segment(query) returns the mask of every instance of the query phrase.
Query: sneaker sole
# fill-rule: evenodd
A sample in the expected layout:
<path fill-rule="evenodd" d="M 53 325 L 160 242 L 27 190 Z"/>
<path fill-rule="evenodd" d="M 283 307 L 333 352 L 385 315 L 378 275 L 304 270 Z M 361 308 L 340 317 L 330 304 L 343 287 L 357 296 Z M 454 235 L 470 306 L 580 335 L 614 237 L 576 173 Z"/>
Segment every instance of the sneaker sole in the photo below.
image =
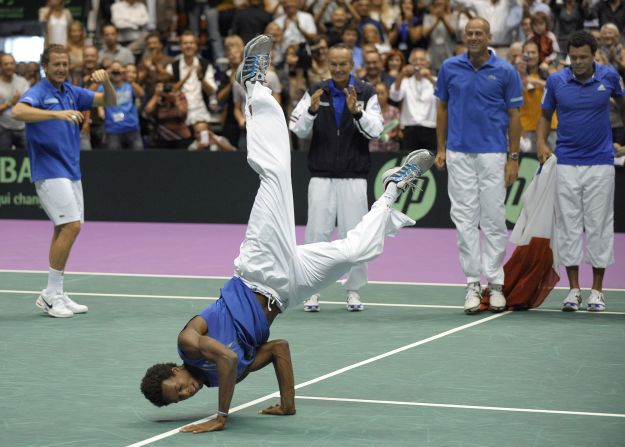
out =
<path fill-rule="evenodd" d="M 476 306 L 478 307 L 468 309 L 464 309 L 464 313 L 468 315 L 471 315 L 480 313 L 480 306 Z"/>
<path fill-rule="evenodd" d="M 489 310 L 494 313 L 499 313 L 504 311 L 505 310 L 505 306 L 503 307 L 489 307 Z"/>
<path fill-rule="evenodd" d="M 304 311 L 307 312 L 318 312 L 320 311 L 320 307 L 318 306 L 307 306 L 309 307 L 304 307 Z"/>
<path fill-rule="evenodd" d="M 574 312 L 579 310 L 579 308 L 577 307 L 565 305 L 562 307 L 562 311 L 565 312 Z"/>
<path fill-rule="evenodd" d="M 605 311 L 605 306 L 597 307 L 599 306 L 588 306 L 587 309 L 588 312 L 601 312 Z"/>
<path fill-rule="evenodd" d="M 364 310 L 364 306 L 347 306 L 347 311 L 353 312 L 360 311 Z"/>

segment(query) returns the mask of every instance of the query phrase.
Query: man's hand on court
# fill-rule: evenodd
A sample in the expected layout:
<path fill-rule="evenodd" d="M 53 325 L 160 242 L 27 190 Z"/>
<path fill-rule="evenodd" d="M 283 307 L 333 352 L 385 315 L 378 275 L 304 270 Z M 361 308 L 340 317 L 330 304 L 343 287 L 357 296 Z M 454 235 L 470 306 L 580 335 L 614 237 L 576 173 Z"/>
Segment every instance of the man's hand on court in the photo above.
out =
<path fill-rule="evenodd" d="M 184 427 L 180 429 L 180 432 L 195 433 L 193 434 L 216 431 L 219 431 L 225 428 L 226 422 L 225 424 L 226 418 L 219 418 L 212 420 L 199 424 L 195 424 Z"/>
<path fill-rule="evenodd" d="M 295 408 L 289 409 L 284 409 L 280 404 L 276 404 L 259 411 L 259 414 L 276 415 L 294 415 L 296 412 Z"/>

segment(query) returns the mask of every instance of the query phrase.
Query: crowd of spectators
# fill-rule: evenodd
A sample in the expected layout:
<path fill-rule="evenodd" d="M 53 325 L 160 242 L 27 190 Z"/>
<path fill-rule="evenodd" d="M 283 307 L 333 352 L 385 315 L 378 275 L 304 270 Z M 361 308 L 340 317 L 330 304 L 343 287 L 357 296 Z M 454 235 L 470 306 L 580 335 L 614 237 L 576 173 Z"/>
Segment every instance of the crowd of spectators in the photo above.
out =
<path fill-rule="evenodd" d="M 536 151 L 535 134 L 546 77 L 567 64 L 566 46 L 568 36 L 577 29 L 589 29 L 601 43 L 595 60 L 615 67 L 621 76 L 625 75 L 625 57 L 623 33 L 625 29 L 625 0 L 360 0 L 158 0 L 146 3 L 141 0 L 101 0 L 94 30 L 72 16 L 61 0 L 48 0 L 38 14 L 46 44 L 65 44 L 70 50 L 70 82 L 96 90 L 88 75 L 98 68 L 107 68 L 121 97 L 116 110 L 93 110 L 83 126 L 83 149 L 156 148 L 203 150 L 245 150 L 244 94 L 233 81 L 245 42 L 263 32 L 273 36 L 272 66 L 266 80 L 288 117 L 311 84 L 329 79 L 328 49 L 341 42 L 353 50 L 353 76 L 372 84 L 378 95 L 387 127 L 382 139 L 370 142 L 370 151 L 391 151 L 435 146 L 434 97 L 433 88 L 440 65 L 446 58 L 466 51 L 461 35 L 468 18 L 478 15 L 487 18 L 491 26 L 491 49 L 514 65 L 523 79 L 525 103 L 521 110 L 523 130 L 522 151 Z M 19 62 L 8 76 L 0 72 L 0 138 L 6 129 L 15 130 L 10 121 L 10 101 L 14 100 L 13 77 L 23 77 L 31 86 L 41 78 L 37 62 Z M 625 132 L 614 109 L 614 142 L 625 145 Z M 305 151 L 311 143 L 292 134 L 292 149 Z M 557 116 L 551 124 L 557 127 Z"/>

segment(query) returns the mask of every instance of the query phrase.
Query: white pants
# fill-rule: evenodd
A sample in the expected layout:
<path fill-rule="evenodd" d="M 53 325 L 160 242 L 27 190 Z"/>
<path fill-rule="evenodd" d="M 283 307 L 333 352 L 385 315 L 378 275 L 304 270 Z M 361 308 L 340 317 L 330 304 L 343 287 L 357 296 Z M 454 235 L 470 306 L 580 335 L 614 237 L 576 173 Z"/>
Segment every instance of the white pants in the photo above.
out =
<path fill-rule="evenodd" d="M 450 215 L 456 227 L 461 267 L 469 283 L 479 281 L 482 273 L 490 283 L 503 285 L 504 279 L 503 267 L 507 243 L 507 233 L 505 213 L 505 199 L 506 193 L 504 171 L 507 157 L 507 153 L 485 153 L 471 154 L 447 150 L 446 160 L 448 169 L 448 192 L 451 203 Z M 483 235 L 483 251 L 480 250 L 480 227 Z"/>
<path fill-rule="evenodd" d="M 398 211 L 391 209 L 384 198 L 378 200 L 355 228 L 347 233 L 346 239 L 296 246 L 291 176 L 290 150 L 288 130 L 282 110 L 268 88 L 258 83 L 249 85 L 246 109 L 248 144 L 248 163 L 259 174 L 261 182 L 250 216 L 245 239 L 241 245 L 240 254 L 234 262 L 235 275 L 239 277 L 252 289 L 266 296 L 284 312 L 291 300 L 298 302 L 335 282 L 356 264 L 372 260 L 382 252 L 385 234 L 392 235 L 397 233 L 401 227 L 414 224 L 413 220 Z"/>
<path fill-rule="evenodd" d="M 336 223 L 338 232 L 338 238 L 342 239 L 346 237 L 348 231 L 354 228 L 368 211 L 367 190 L 367 179 L 342 179 L 313 177 L 310 181 L 308 191 L 308 217 L 305 236 L 305 243 L 330 242 Z M 347 290 L 358 290 L 367 283 L 367 264 L 363 263 L 352 268 L 344 285 Z"/>
<path fill-rule="evenodd" d="M 584 261 L 583 254 L 583 234 L 585 229 L 587 244 L 587 253 L 586 262 L 597 268 L 605 268 L 614 262 L 614 206 L 615 172 L 614 165 L 576 166 L 558 164 L 557 169 L 558 174 L 556 215 L 559 228 L 558 235 L 558 245 L 561 264 L 567 266 L 578 266 Z"/>
<path fill-rule="evenodd" d="M 84 204 L 81 180 L 74 181 L 66 178 L 52 178 L 35 182 L 36 191 L 42 207 L 55 226 L 77 221 L 84 222 Z"/>

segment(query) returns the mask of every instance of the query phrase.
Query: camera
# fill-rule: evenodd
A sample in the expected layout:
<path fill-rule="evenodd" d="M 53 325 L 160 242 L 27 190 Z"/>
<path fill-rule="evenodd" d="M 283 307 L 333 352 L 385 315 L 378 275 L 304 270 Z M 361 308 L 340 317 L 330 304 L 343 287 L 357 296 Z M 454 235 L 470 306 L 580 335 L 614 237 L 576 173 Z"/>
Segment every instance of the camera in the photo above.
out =
<path fill-rule="evenodd" d="M 163 88 L 163 92 L 167 93 L 171 93 L 173 89 L 173 87 L 171 83 L 166 83 Z"/>

